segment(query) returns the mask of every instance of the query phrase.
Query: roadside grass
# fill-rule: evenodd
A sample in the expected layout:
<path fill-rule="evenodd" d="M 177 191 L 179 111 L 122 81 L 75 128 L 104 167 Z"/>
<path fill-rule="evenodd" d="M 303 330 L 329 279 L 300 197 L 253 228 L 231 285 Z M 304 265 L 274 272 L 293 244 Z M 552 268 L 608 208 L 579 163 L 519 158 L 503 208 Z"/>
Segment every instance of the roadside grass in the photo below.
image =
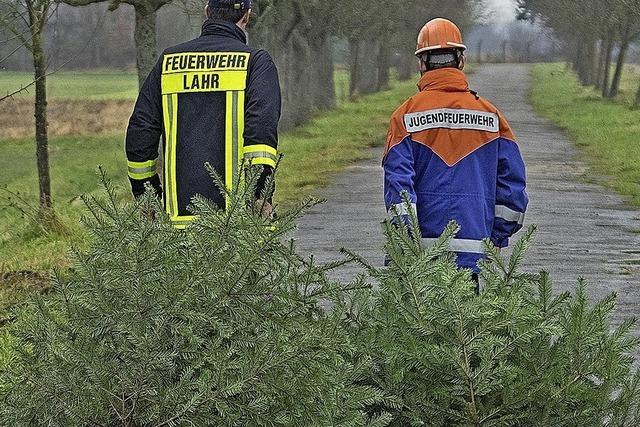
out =
<path fill-rule="evenodd" d="M 604 176 L 606 185 L 625 196 L 631 205 L 640 207 L 640 110 L 630 108 L 631 102 L 640 81 L 640 68 L 627 73 L 621 87 L 621 95 L 614 101 L 602 99 L 594 89 L 581 87 L 575 75 L 560 64 L 539 64 L 532 69 L 533 83 L 530 98 L 537 111 L 567 131 L 584 154 L 587 162 L 596 173 Z"/>
<path fill-rule="evenodd" d="M 120 197 L 130 198 L 122 134 L 92 136 L 78 135 L 52 138 L 50 142 L 50 155 L 53 197 L 57 213 L 64 226 L 64 233 L 44 233 L 27 213 L 37 205 L 37 181 L 33 140 L 29 138 L 0 140 L 0 245 L 0 320 L 3 309 L 30 292 L 31 281 L 20 281 L 20 277 L 34 273 L 47 276 L 52 268 L 67 269 L 70 265 L 70 247 L 83 247 L 87 240 L 87 233 L 79 223 L 85 207 L 79 196 L 100 193 L 97 166 L 102 165 L 117 186 Z M 319 113 L 303 126 L 281 135 L 279 151 L 285 155 L 278 176 L 276 202 L 285 205 L 312 193 L 318 188 L 329 183 L 331 176 L 353 162 L 373 155 L 369 147 L 382 147 L 390 113 L 415 90 L 414 82 L 395 83 L 391 90 L 368 96 L 354 102 L 340 102 L 335 110 Z M 27 211 L 25 216 L 20 210 Z"/>
<path fill-rule="evenodd" d="M 623 76 L 621 81 L 620 90 L 617 100 L 631 106 L 634 104 L 637 91 L 640 86 L 640 65 L 636 64 L 627 64 L 624 69 Z M 613 70 L 611 72 L 613 75 Z"/>

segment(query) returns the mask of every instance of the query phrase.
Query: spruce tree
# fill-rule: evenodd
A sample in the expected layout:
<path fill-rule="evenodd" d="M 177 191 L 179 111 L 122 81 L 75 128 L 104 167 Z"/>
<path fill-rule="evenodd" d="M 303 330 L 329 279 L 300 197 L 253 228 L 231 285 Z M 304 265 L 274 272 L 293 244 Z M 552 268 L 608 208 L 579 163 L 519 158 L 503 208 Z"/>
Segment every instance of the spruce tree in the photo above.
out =
<path fill-rule="evenodd" d="M 74 272 L 56 275 L 54 295 L 35 298 L 10 329 L 13 352 L 0 375 L 0 425 L 103 426 L 169 426 L 192 425 L 241 426 L 587 426 L 634 427 L 640 424 L 640 374 L 632 367 L 638 340 L 629 334 L 636 322 L 632 318 L 612 330 L 609 318 L 616 305 L 614 294 L 594 304 L 588 301 L 585 282 L 580 281 L 574 294 L 553 292 L 548 273 L 522 273 L 518 270 L 536 228 L 531 227 L 514 247 L 512 258 L 506 260 L 487 242 L 488 259 L 482 266 L 483 291 L 477 297 L 469 271 L 459 269 L 447 245 L 459 228 L 452 222 L 436 244 L 425 249 L 420 242 L 415 214 L 407 223 L 383 224 L 390 267 L 377 269 L 347 250 L 347 259 L 361 262 L 380 288 L 374 290 L 363 275 L 348 285 L 327 280 L 326 272 L 341 262 L 319 265 L 296 254 L 295 246 L 287 240 L 299 214 L 314 201 L 307 201 L 276 219 L 264 218 L 253 202 L 256 173 L 249 173 L 246 186 L 235 188 L 225 211 L 200 198 L 193 201 L 198 220 L 183 232 L 174 229 L 150 193 L 134 204 L 120 203 L 106 180 L 106 199 L 86 199 L 90 214 L 86 222 L 94 240 L 88 251 L 77 251 Z"/>
<path fill-rule="evenodd" d="M 341 327 L 342 313 L 321 307 L 356 283 L 344 286 L 326 279 L 328 269 L 298 255 L 287 239 L 299 214 L 315 202 L 308 200 L 275 219 L 261 217 L 252 200 L 257 173 L 251 172 L 244 186 L 235 187 L 226 211 L 199 197 L 194 200 L 193 209 L 199 218 L 184 231 L 175 230 L 151 192 L 135 203 L 120 203 L 109 180 L 103 177 L 107 197 L 85 199 L 89 214 L 85 223 L 93 238 L 88 251 L 76 251 L 74 271 L 54 277 L 55 293 L 48 297 L 35 297 L 11 329 L 14 340 L 13 356 L 1 374 L 0 425 L 23 426 L 349 426 L 384 426 L 387 416 L 368 417 L 363 408 L 380 400 L 380 390 L 356 383 L 368 370 L 367 360 L 348 357 L 351 347 L 348 336 Z"/>
<path fill-rule="evenodd" d="M 412 230 L 420 229 L 415 215 L 405 224 L 385 223 L 386 249 L 390 262 L 389 268 L 375 268 L 361 260 L 380 287 L 373 295 L 363 294 L 343 299 L 344 312 L 350 313 L 346 327 L 359 347 L 358 355 L 372 358 L 374 366 L 364 383 L 384 390 L 384 401 L 369 408 L 372 414 L 388 412 L 393 416 L 392 426 L 639 426 L 640 376 L 632 367 L 638 340 L 629 334 L 636 320 L 630 319 L 611 331 L 609 317 L 615 306 L 614 294 L 594 304 L 589 303 L 584 282 L 580 281 L 574 294 L 552 292 L 552 285 L 548 273 L 530 274 L 517 271 L 536 230 L 532 226 L 516 245 L 510 260 L 503 260 L 490 242 L 485 244 L 489 259 L 482 266 L 483 291 L 477 297 L 470 272 L 457 268 L 453 254 L 447 250 L 449 241 L 455 236 L 459 226 L 452 222 L 434 247 L 425 248 Z"/>

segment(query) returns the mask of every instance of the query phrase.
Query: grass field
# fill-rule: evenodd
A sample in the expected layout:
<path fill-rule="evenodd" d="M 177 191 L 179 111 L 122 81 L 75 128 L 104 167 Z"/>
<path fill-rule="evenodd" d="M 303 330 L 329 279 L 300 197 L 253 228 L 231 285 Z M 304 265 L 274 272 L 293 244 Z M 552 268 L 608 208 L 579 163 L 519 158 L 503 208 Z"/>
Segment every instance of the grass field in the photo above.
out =
<path fill-rule="evenodd" d="M 85 101 L 102 101 L 135 100 L 138 93 L 137 75 L 132 72 L 121 72 L 105 71 L 103 72 L 60 72 L 50 75 L 47 79 L 47 90 L 49 100 L 68 101 L 80 100 Z M 33 79 L 33 74 L 22 72 L 0 71 L 0 97 L 12 92 L 31 83 Z M 336 97 L 339 103 L 348 100 L 349 81 L 348 70 L 340 69 L 335 72 Z M 26 91 L 21 92 L 14 97 L 29 100 L 33 97 L 33 86 Z"/>
<path fill-rule="evenodd" d="M 124 128 L 118 134 L 72 135 L 52 138 L 50 142 L 50 154 L 53 195 L 57 211 L 67 233 L 45 234 L 30 217 L 29 210 L 37 204 L 37 180 L 35 172 L 34 144 L 32 138 L 0 139 L 0 305 L 21 299 L 23 282 L 16 272 L 45 273 L 54 267 L 67 268 L 70 264 L 69 249 L 71 245 L 82 246 L 86 241 L 86 233 L 78 223 L 84 209 L 80 194 L 95 194 L 98 190 L 97 166 L 102 165 L 119 187 L 119 194 L 124 198 L 130 197 L 123 146 Z M 336 110 L 319 114 L 303 126 L 281 135 L 280 150 L 285 156 L 279 174 L 276 201 L 285 204 L 303 196 L 328 183 L 332 175 L 351 163 L 370 155 L 367 148 L 383 144 L 389 116 L 395 107 L 415 90 L 414 81 L 395 85 L 392 90 L 366 97 L 356 102 L 340 102 Z M 53 79 L 51 85 L 60 90 L 72 80 L 72 75 L 65 75 L 57 82 Z M 114 76 L 114 92 L 126 93 L 128 83 L 122 83 Z M 82 73 L 78 79 L 83 85 L 88 74 Z M 338 74 L 338 82 L 344 83 L 344 76 Z M 106 86 L 101 96 L 109 96 Z M 6 191 L 19 194 L 18 199 Z M 27 211 L 27 215 L 21 214 L 20 210 Z"/>
<path fill-rule="evenodd" d="M 130 72 L 121 72 L 105 71 L 103 72 L 59 72 L 47 77 L 47 92 L 50 100 L 84 100 L 88 101 L 121 100 L 135 100 L 138 92 L 137 74 Z M 34 79 L 32 74 L 21 72 L 0 71 L 0 97 L 28 84 Z M 30 99 L 33 95 L 33 85 L 28 92 L 21 92 L 17 97 Z"/>
<path fill-rule="evenodd" d="M 614 101 L 604 100 L 593 89 L 582 87 L 574 74 L 558 64 L 535 65 L 533 72 L 534 83 L 530 97 L 537 111 L 563 128 L 568 132 L 585 155 L 585 159 L 597 174 L 606 176 L 606 184 L 628 198 L 629 203 L 635 206 L 640 206 L 640 110 L 630 108 L 637 86 L 640 82 L 640 69 L 635 68 L 626 73 L 621 86 L 621 95 Z"/>

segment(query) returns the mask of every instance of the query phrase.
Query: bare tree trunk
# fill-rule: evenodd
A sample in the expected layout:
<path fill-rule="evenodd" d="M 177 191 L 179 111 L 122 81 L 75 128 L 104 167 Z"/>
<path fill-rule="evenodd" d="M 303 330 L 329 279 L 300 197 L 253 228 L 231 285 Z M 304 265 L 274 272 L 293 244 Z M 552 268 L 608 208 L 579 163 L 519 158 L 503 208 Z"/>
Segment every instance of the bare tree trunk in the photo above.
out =
<path fill-rule="evenodd" d="M 359 85 L 358 79 L 359 77 L 359 50 L 360 44 L 358 40 L 354 39 L 349 39 L 350 57 L 350 82 L 349 93 L 352 97 L 356 92 Z"/>
<path fill-rule="evenodd" d="M 378 60 L 377 69 L 378 73 L 377 80 L 377 91 L 381 91 L 389 89 L 390 85 L 389 86 L 390 77 L 389 73 L 390 69 L 390 63 L 391 49 L 387 39 L 382 39 L 379 44 Z"/>
<path fill-rule="evenodd" d="M 380 43 L 377 41 L 373 42 L 369 41 L 360 41 L 358 51 L 359 52 L 357 70 L 358 68 L 357 88 L 358 94 L 363 95 L 374 93 L 376 92 L 378 85 L 377 81 L 378 73 L 378 63 L 377 59 L 379 54 L 379 47 Z"/>
<path fill-rule="evenodd" d="M 595 89 L 600 90 L 602 89 L 604 72 L 605 72 L 605 67 L 607 52 L 609 45 L 608 41 L 609 37 L 605 37 L 607 38 L 601 40 L 599 49 L 598 54 L 598 59 L 595 80 L 594 85 Z"/>
<path fill-rule="evenodd" d="M 135 5 L 135 26 L 134 39 L 136 47 L 136 63 L 138 72 L 139 88 L 141 88 L 145 80 L 153 68 L 157 59 L 156 26 L 156 19 L 157 15 L 156 11 L 142 5 Z"/>
<path fill-rule="evenodd" d="M 591 51 L 591 62 L 590 60 L 591 68 L 591 85 L 595 85 L 598 81 L 599 63 L 598 52 L 599 54 L 598 44 L 599 44 L 597 39 L 594 39 L 590 45 Z"/>
<path fill-rule="evenodd" d="M 626 54 L 628 50 L 629 46 L 629 41 L 625 38 L 622 42 L 618 56 L 616 67 L 610 89 L 608 94 L 608 98 L 613 99 L 618 95 L 623 69 L 625 64 Z"/>
<path fill-rule="evenodd" d="M 578 40 L 577 43 L 578 47 L 577 54 L 577 69 L 581 84 L 586 86 L 593 84 L 594 68 L 593 56 L 595 55 L 595 42 L 591 41 L 582 41 Z"/>
<path fill-rule="evenodd" d="M 317 81 L 313 92 L 314 102 L 314 107 L 322 109 L 330 109 L 336 107 L 336 97 L 334 73 L 334 64 L 332 46 L 330 35 L 327 33 L 317 37 L 313 37 L 308 40 L 312 49 L 311 56 L 316 63 L 309 66 L 315 76 L 311 79 Z"/>
<path fill-rule="evenodd" d="M 314 99 L 310 96 L 300 96 L 300 88 L 307 88 L 312 93 L 316 90 L 319 82 L 313 80 L 313 73 L 310 71 L 312 67 L 312 55 L 307 41 L 300 31 L 296 30 L 292 32 L 289 55 L 289 61 L 291 65 L 291 82 L 287 89 L 289 93 L 288 98 L 292 104 L 291 107 L 295 113 L 293 125 L 297 126 L 305 122 L 311 117 L 314 107 Z"/>
<path fill-rule="evenodd" d="M 603 40 L 600 47 L 598 54 L 598 60 L 595 80 L 594 85 L 595 89 L 600 90 L 602 86 L 602 77 L 604 72 L 605 52 L 605 41 Z"/>
<path fill-rule="evenodd" d="M 603 97 L 607 97 L 609 90 L 610 73 L 611 67 L 612 53 L 614 45 L 614 40 L 613 36 L 609 36 L 606 43 L 605 50 L 605 55 L 603 68 L 603 74 L 601 83 L 602 95 Z"/>
<path fill-rule="evenodd" d="M 403 53 L 400 59 L 400 62 L 398 68 L 398 79 L 401 81 L 406 81 L 411 79 L 415 72 L 416 68 L 415 63 L 417 59 L 408 54 Z"/>
<path fill-rule="evenodd" d="M 42 32 L 43 24 L 39 21 L 46 18 L 37 16 L 37 12 L 31 10 L 30 17 L 30 23 L 32 31 L 32 52 L 34 67 L 35 89 L 35 131 L 37 164 L 39 187 L 39 195 L 41 214 L 46 218 L 51 216 L 53 204 L 51 192 L 51 187 L 48 146 L 47 113 L 46 76 L 46 59 L 43 44 L 44 42 Z"/>

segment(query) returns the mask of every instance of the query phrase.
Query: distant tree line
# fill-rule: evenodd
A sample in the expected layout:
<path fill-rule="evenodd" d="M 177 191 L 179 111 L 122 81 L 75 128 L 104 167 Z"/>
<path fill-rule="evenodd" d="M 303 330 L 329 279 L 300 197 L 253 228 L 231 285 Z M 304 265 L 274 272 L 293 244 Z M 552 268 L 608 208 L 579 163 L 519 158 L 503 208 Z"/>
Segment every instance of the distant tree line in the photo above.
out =
<path fill-rule="evenodd" d="M 400 78 L 406 79 L 414 75 L 416 64 L 412 54 L 417 31 L 429 19 L 436 16 L 450 17 L 465 29 L 469 28 L 481 3 L 477 0 L 456 0 L 439 6 L 437 1 L 415 1 L 411 2 L 347 0 L 338 2 L 287 0 L 256 0 L 253 5 L 258 18 L 250 29 L 251 43 L 265 47 L 272 53 L 280 69 L 285 103 L 283 128 L 294 126 L 304 121 L 314 109 L 333 108 L 336 96 L 333 86 L 333 72 L 336 46 L 344 43 L 347 47 L 346 64 L 351 80 L 348 90 L 351 96 L 363 95 L 388 87 L 390 69 L 397 66 Z M 64 64 L 64 69 L 130 69 L 136 65 L 136 51 L 147 52 L 148 60 L 139 58 L 142 79 L 162 48 L 198 35 L 203 17 L 203 1 L 176 0 L 155 10 L 155 40 L 136 42 L 136 8 L 129 2 L 103 2 L 95 4 L 97 0 L 65 0 L 69 4 L 85 6 L 75 8 L 65 4 L 57 5 L 44 30 L 44 49 L 49 55 L 48 61 L 52 69 Z M 0 69 L 32 70 L 32 60 L 27 50 L 21 49 L 10 55 L 20 41 L 14 39 L 13 43 L 0 43 Z M 0 42 L 8 37 L 8 30 L 0 28 Z M 145 44 L 137 49 L 136 44 Z"/>
<path fill-rule="evenodd" d="M 447 2 L 394 0 L 380 1 L 346 0 L 337 2 L 289 0 L 256 0 L 258 19 L 252 35 L 273 54 L 281 72 L 285 110 L 283 120 L 284 127 L 296 125 L 307 119 L 312 110 L 335 107 L 334 73 L 335 61 L 332 40 L 343 40 L 348 47 L 347 66 L 349 74 L 349 96 L 354 97 L 383 90 L 389 87 L 391 68 L 396 67 L 398 79 L 405 80 L 414 76 L 417 70 L 417 62 L 413 55 L 417 33 L 427 20 L 439 16 L 444 16 L 454 20 L 463 28 L 469 28 L 481 4 L 478 0 L 456 0 Z"/>
<path fill-rule="evenodd" d="M 562 59 L 562 52 L 557 39 L 553 36 L 553 32 L 542 24 L 519 20 L 515 20 L 497 25 L 493 22 L 475 26 L 467 38 L 469 42 L 467 55 L 474 63 L 501 63 L 518 62 L 523 63 L 556 62 Z"/>
<path fill-rule="evenodd" d="M 583 85 L 594 85 L 607 98 L 614 98 L 618 95 L 623 71 L 632 42 L 640 40 L 640 0 L 613 0 L 609 1 L 593 0 L 580 1 L 566 0 L 519 0 L 522 18 L 534 20 L 541 19 L 565 44 L 568 59 L 577 73 Z M 640 85 L 635 100 L 636 106 L 640 106 Z"/>
<path fill-rule="evenodd" d="M 413 54 L 417 32 L 426 21 L 437 16 L 443 16 L 454 20 L 464 29 L 469 27 L 482 6 L 482 0 L 453 0 L 445 3 L 434 0 L 343 0 L 336 2 L 321 0 L 254 0 L 254 10 L 257 16 L 250 31 L 252 42 L 270 51 L 280 71 L 284 108 L 281 124 L 284 130 L 306 121 L 314 111 L 333 108 L 336 104 L 334 77 L 335 63 L 335 46 L 340 42 L 348 47 L 347 62 L 350 77 L 349 96 L 355 97 L 389 88 L 391 68 L 396 66 L 398 79 L 410 79 L 418 67 Z M 197 36 L 203 16 L 204 1 L 188 0 L 0 0 L 0 69 L 34 69 L 36 133 L 41 210 L 46 217 L 54 218 L 49 178 L 46 77 L 61 68 L 97 68 L 122 69 L 132 65 L 134 57 L 140 85 L 156 62 L 160 48 Z M 10 94 L 0 94 L 0 103 L 11 98 Z"/>

